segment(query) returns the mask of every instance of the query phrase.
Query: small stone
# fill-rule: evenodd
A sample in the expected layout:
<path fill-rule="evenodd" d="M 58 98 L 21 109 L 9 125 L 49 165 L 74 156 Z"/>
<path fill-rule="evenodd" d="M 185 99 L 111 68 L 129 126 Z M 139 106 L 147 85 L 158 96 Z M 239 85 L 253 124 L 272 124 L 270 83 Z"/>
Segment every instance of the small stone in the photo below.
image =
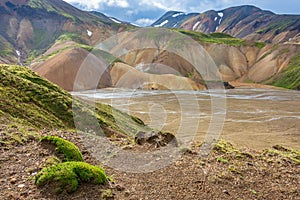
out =
<path fill-rule="evenodd" d="M 228 195 L 230 195 L 228 191 L 229 190 L 223 190 L 223 194 L 224 193 Z"/>
<path fill-rule="evenodd" d="M 115 187 L 117 191 L 122 191 L 126 189 L 122 186 L 118 184 L 118 185 L 115 186 Z"/>
<path fill-rule="evenodd" d="M 25 184 L 21 184 L 16 187 L 21 188 L 25 187 Z"/>
<path fill-rule="evenodd" d="M 130 191 L 128 190 L 125 191 L 125 195 L 127 198 L 130 194 Z"/>
<path fill-rule="evenodd" d="M 17 180 L 16 178 L 12 178 L 10 181 L 11 184 L 14 184 L 18 181 Z"/>

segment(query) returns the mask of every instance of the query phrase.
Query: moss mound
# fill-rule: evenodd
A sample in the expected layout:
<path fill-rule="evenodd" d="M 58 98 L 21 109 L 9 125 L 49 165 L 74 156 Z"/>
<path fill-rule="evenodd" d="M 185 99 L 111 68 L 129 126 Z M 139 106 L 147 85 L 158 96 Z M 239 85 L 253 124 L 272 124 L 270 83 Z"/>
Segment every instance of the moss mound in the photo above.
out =
<path fill-rule="evenodd" d="M 35 176 L 35 182 L 37 186 L 43 186 L 49 184 L 54 184 L 58 193 L 65 191 L 69 193 L 74 192 L 77 188 L 79 182 L 88 182 L 96 184 L 106 184 L 106 175 L 103 169 L 83 162 L 63 162 L 65 163 L 60 163 L 56 165 L 45 168 Z"/>
<path fill-rule="evenodd" d="M 50 142 L 56 146 L 56 151 L 58 154 L 62 154 L 64 158 L 63 157 L 63 161 L 83 161 L 83 157 L 78 147 L 74 144 L 73 143 L 66 140 L 58 137 L 56 136 L 44 136 L 46 137 L 42 137 L 40 141 L 43 142 Z"/>

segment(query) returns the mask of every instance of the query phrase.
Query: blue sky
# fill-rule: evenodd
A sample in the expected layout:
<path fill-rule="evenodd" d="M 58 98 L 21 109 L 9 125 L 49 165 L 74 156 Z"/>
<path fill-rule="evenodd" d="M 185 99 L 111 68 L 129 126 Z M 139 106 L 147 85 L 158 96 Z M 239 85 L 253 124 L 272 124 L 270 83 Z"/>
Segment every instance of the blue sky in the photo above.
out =
<path fill-rule="evenodd" d="M 64 0 L 69 3 L 75 6 L 85 10 L 96 10 L 105 14 L 116 18 L 120 20 L 130 22 L 142 26 L 146 26 L 151 24 L 166 12 L 172 10 L 187 12 L 201 12 L 209 10 L 221 10 L 228 7 L 232 6 L 245 5 L 254 5 L 261 8 L 265 10 L 269 10 L 275 13 L 282 14 L 300 14 L 300 0 Z"/>

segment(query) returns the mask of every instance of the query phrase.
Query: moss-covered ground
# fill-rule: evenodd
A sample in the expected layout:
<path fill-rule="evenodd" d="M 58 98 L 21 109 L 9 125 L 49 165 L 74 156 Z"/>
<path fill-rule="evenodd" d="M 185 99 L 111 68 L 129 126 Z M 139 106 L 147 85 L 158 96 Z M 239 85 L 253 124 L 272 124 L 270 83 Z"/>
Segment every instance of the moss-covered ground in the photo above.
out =
<path fill-rule="evenodd" d="M 300 54 L 298 54 L 292 58 L 288 66 L 281 72 L 273 77 L 268 81 L 265 83 L 272 85 L 289 89 L 300 89 Z"/>
<path fill-rule="evenodd" d="M 73 100 L 72 96 L 57 86 L 42 78 L 28 68 L 19 66 L 0 65 L 0 93 L 1 91 L 0 117 L 8 119 L 8 121 L 13 121 L 29 127 L 53 129 L 54 128 L 71 129 L 75 129 L 74 120 L 84 120 L 88 123 L 87 118 L 81 119 L 79 118 L 88 116 L 97 119 L 101 128 L 105 131 L 105 130 L 109 129 L 129 135 L 133 135 L 139 130 L 150 130 L 140 120 L 130 116 L 107 105 L 97 103 L 95 107 L 90 106 L 89 104 L 78 100 Z M 73 117 L 73 110 L 76 110 L 77 115 Z M 116 117 L 118 120 L 118 124 L 115 123 Z"/>
<path fill-rule="evenodd" d="M 261 42 L 252 42 L 237 38 L 231 36 L 227 34 L 222 33 L 218 33 L 204 34 L 204 33 L 187 30 L 179 29 L 172 29 L 174 30 L 191 37 L 198 42 L 209 43 L 223 44 L 231 46 L 255 46 L 259 48 L 259 49 L 263 48 L 266 44 Z"/>

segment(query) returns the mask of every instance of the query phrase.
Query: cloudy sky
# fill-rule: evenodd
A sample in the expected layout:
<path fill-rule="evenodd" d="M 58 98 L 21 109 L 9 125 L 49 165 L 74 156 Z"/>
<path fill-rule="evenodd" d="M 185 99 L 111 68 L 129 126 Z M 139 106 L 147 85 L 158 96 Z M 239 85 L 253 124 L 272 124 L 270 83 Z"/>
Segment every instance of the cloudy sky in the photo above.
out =
<path fill-rule="evenodd" d="M 146 26 L 151 24 L 161 16 L 167 11 L 171 10 L 187 12 L 201 12 L 213 9 L 214 10 L 221 10 L 228 7 L 232 6 L 245 5 L 254 5 L 263 9 L 272 11 L 279 14 L 300 14 L 300 0 L 65 0 L 65 1 L 85 10 L 96 10 L 101 12 L 109 16 L 125 21 L 142 26 Z"/>

